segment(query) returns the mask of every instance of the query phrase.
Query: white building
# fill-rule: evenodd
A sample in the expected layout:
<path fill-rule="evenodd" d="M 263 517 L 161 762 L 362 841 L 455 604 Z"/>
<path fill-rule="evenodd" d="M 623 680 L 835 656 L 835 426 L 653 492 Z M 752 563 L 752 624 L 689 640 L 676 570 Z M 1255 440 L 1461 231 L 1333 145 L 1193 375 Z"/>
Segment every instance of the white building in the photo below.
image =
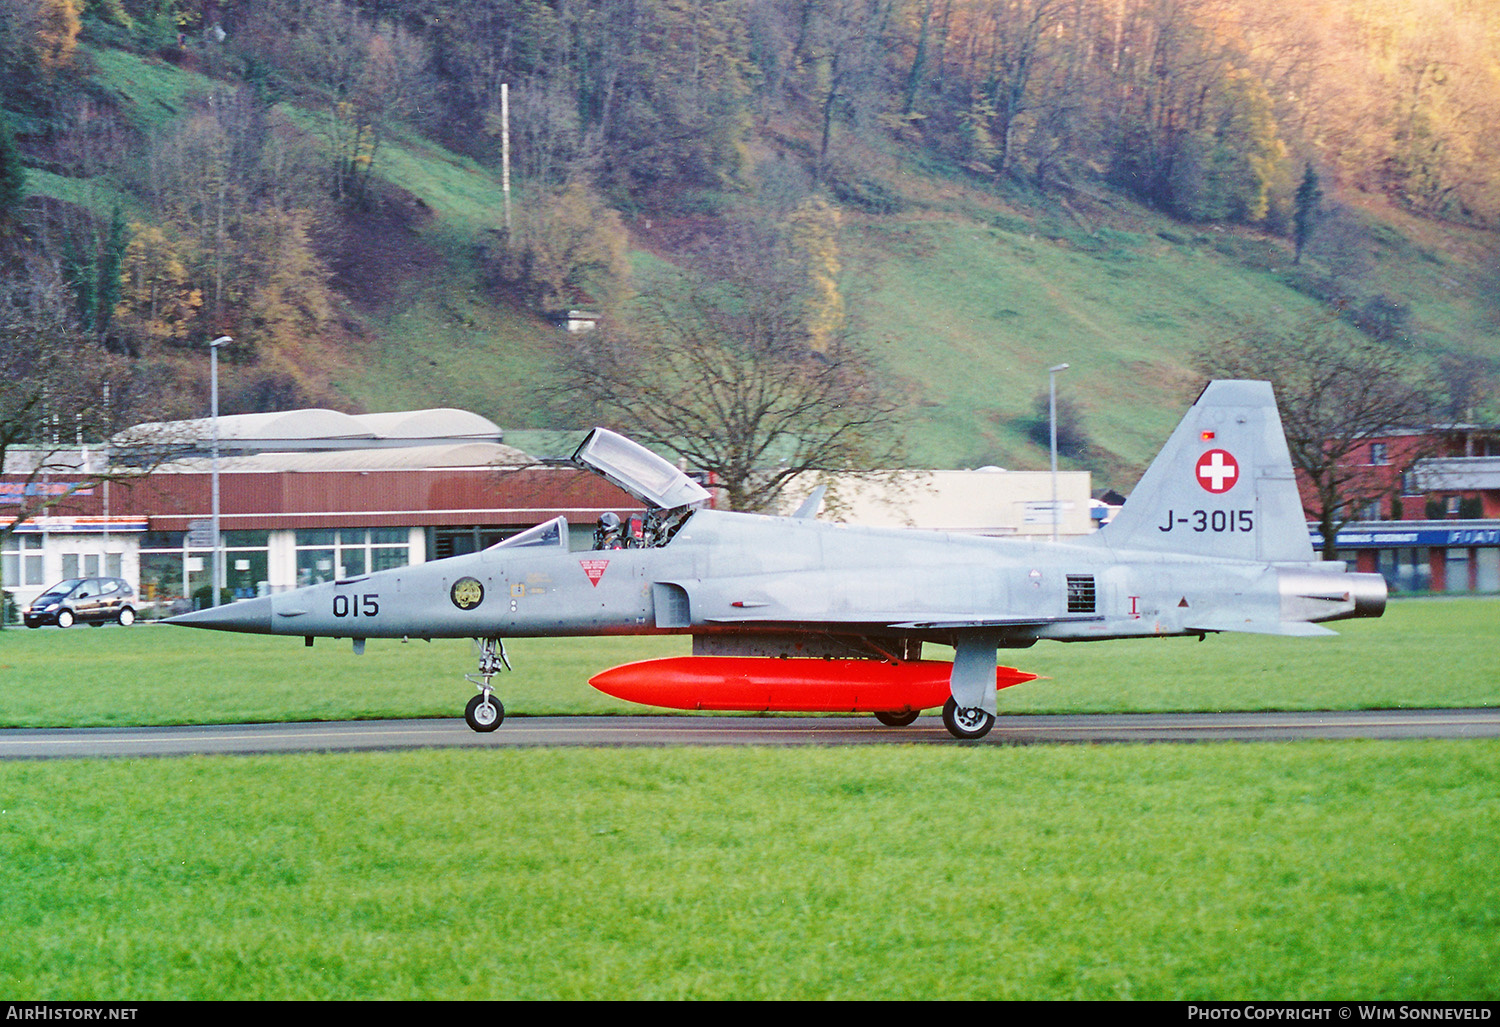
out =
<path fill-rule="evenodd" d="M 829 498 L 823 505 L 822 519 L 858 525 L 917 528 L 994 536 L 1052 537 L 1054 476 L 1048 471 L 1007 471 L 995 467 L 976 470 L 929 470 L 867 476 L 830 476 Z M 1111 510 L 1092 501 L 1090 472 L 1061 471 L 1056 475 L 1057 535 L 1082 535 L 1095 531 Z M 810 481 L 798 481 L 783 494 L 781 513 L 796 511 L 816 485 Z"/>

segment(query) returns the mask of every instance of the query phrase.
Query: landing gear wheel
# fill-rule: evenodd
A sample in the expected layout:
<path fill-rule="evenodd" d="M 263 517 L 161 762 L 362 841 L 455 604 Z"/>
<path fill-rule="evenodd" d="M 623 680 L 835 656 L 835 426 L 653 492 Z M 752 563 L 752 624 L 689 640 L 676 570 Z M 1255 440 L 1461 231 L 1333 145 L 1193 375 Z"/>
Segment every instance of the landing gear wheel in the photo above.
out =
<path fill-rule="evenodd" d="M 882 724 L 889 727 L 903 727 L 908 726 L 914 722 L 920 714 L 920 710 L 909 710 L 902 712 L 878 711 L 874 713 L 875 718 Z"/>
<path fill-rule="evenodd" d="M 959 708 L 951 696 L 943 707 L 942 717 L 945 727 L 954 737 L 967 740 L 982 738 L 990 731 L 994 723 L 994 716 L 981 708 Z"/>
<path fill-rule="evenodd" d="M 465 720 L 472 730 L 483 733 L 493 731 L 500 726 L 504 718 L 504 708 L 500 701 L 491 694 L 480 693 L 471 698 L 465 709 Z"/>
<path fill-rule="evenodd" d="M 502 668 L 509 669 L 502 639 L 494 638 L 476 639 L 480 656 L 478 674 L 466 674 L 464 678 L 479 687 L 479 693 L 468 702 L 465 712 L 466 723 L 476 732 L 491 732 L 500 726 L 504 717 L 504 706 L 495 698 L 490 681 Z"/>
<path fill-rule="evenodd" d="M 75 620 L 73 613 L 66 609 L 58 612 L 56 622 L 59 628 L 69 628 L 74 624 Z"/>

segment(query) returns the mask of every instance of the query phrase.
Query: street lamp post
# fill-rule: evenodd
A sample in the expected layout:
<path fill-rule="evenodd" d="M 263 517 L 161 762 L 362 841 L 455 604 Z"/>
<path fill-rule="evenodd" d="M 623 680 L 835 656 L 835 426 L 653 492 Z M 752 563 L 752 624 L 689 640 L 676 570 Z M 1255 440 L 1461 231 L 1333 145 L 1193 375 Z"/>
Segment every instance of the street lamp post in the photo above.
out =
<path fill-rule="evenodd" d="M 219 436 L 218 415 L 218 348 L 232 342 L 232 337 L 222 336 L 210 342 L 211 370 L 212 491 L 211 508 L 213 549 L 212 554 L 212 582 L 209 606 L 215 607 L 219 604 L 224 581 L 224 568 L 220 532 Z"/>
<path fill-rule="evenodd" d="M 1057 542 L 1059 513 L 1058 508 L 1058 482 L 1056 392 L 1056 375 L 1070 366 L 1064 363 L 1049 368 L 1049 406 L 1052 501 L 1051 506 L 1052 540 Z"/>

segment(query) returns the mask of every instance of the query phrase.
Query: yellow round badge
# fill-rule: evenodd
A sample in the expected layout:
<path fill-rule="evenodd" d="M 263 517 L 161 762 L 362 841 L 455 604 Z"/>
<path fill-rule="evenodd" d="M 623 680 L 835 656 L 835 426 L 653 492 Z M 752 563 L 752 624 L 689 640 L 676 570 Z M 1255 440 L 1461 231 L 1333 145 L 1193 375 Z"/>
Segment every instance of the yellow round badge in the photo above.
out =
<path fill-rule="evenodd" d="M 484 589 L 482 583 L 473 577 L 464 577 L 455 582 L 450 591 L 450 597 L 455 606 L 462 610 L 470 610 L 480 605 L 484 597 Z"/>

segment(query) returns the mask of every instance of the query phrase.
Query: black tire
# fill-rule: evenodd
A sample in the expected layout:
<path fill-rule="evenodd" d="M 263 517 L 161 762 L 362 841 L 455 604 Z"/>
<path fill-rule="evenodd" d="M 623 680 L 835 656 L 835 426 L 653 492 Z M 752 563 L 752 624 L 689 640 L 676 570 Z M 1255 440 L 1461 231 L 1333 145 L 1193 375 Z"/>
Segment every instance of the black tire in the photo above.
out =
<path fill-rule="evenodd" d="M 56 623 L 59 628 L 70 628 L 75 622 L 75 617 L 71 610 L 64 609 L 59 611 L 56 617 Z"/>
<path fill-rule="evenodd" d="M 474 696 L 467 704 L 464 716 L 469 727 L 476 732 L 485 733 L 496 730 L 504 720 L 504 708 L 500 701 L 491 694 L 486 704 L 485 696 L 481 693 Z"/>
<path fill-rule="evenodd" d="M 125 606 L 120 609 L 117 616 L 117 621 L 120 626 L 128 627 L 134 624 L 136 618 L 134 610 L 130 606 Z"/>
<path fill-rule="evenodd" d="M 920 714 L 919 709 L 900 712 L 878 711 L 874 713 L 875 718 L 882 724 L 889 727 L 904 727 L 914 723 Z"/>
<path fill-rule="evenodd" d="M 954 699 L 950 697 L 944 705 L 942 716 L 945 727 L 954 737 L 965 740 L 974 740 L 984 737 L 994 725 L 994 716 L 979 708 L 959 710 Z"/>

